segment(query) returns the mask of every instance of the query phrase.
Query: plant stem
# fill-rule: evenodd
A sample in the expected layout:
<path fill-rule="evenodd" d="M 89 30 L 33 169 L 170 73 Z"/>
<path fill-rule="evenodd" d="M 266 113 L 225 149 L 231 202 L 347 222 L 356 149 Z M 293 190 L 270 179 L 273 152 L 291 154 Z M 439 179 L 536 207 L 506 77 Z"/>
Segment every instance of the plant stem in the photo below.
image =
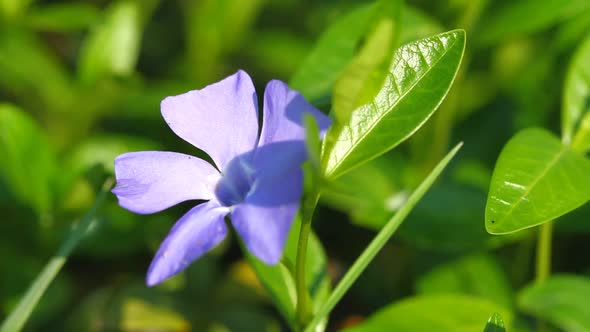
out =
<path fill-rule="evenodd" d="M 387 242 L 416 205 L 429 189 L 463 144 L 461 142 L 446 155 L 415 190 L 410 196 L 406 202 L 396 213 L 383 227 L 348 270 L 327 299 L 322 305 L 314 316 L 310 323 L 305 327 L 305 332 L 310 332 L 314 331 L 317 325 L 327 316 L 365 269 L 381 249 Z"/>
<path fill-rule="evenodd" d="M 295 275 L 297 296 L 297 318 L 301 327 L 305 326 L 311 318 L 312 312 L 310 297 L 307 288 L 305 274 L 305 270 L 308 242 L 309 237 L 311 230 L 311 226 L 313 214 L 319 198 L 319 192 L 315 189 L 309 196 L 304 199 L 302 212 L 300 232 L 298 242 L 295 271 Z"/>
<path fill-rule="evenodd" d="M 538 235 L 537 250 L 536 275 L 535 280 L 538 284 L 546 280 L 550 274 L 551 268 L 551 258 L 552 236 L 552 221 L 549 221 L 540 226 Z"/>
<path fill-rule="evenodd" d="M 85 236 L 92 227 L 96 220 L 95 216 L 98 209 L 104 200 L 113 183 L 113 179 L 109 178 L 105 182 L 92 207 L 78 224 L 74 226 L 73 230 L 60 247 L 57 253 L 49 261 L 31 285 L 16 307 L 6 319 L 0 327 L 0 332 L 13 332 L 20 331 L 26 322 L 46 290 L 57 275 L 65 263 L 68 257 L 81 239 Z"/>

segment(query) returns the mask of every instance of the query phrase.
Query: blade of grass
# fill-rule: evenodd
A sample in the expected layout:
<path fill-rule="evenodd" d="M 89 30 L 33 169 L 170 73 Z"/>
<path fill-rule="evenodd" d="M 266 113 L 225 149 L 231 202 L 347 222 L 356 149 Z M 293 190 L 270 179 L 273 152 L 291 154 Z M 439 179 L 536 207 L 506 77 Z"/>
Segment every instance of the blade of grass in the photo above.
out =
<path fill-rule="evenodd" d="M 451 160 L 461 147 L 463 143 L 459 143 L 445 156 L 411 195 L 403 206 L 399 210 L 385 225 L 349 269 L 329 297 L 316 314 L 306 328 L 304 332 L 310 332 L 314 331 L 316 326 L 327 316 L 377 254 L 382 248 L 416 205 L 429 189 Z"/>
<path fill-rule="evenodd" d="M 67 239 L 63 242 L 56 255 L 52 257 L 31 285 L 16 307 L 6 319 L 0 327 L 0 332 L 16 332 L 21 330 L 46 290 L 64 265 L 68 257 L 79 242 L 88 232 L 92 228 L 96 221 L 95 214 L 111 188 L 113 183 L 113 179 L 109 178 L 105 182 L 92 207 L 77 225 L 73 229 Z"/>

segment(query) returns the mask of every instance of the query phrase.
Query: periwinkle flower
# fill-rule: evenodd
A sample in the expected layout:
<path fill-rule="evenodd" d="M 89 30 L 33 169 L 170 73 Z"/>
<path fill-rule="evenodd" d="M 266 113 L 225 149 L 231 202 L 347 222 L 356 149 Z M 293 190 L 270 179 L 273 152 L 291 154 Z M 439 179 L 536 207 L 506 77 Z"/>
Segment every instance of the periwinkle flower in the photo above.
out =
<path fill-rule="evenodd" d="M 225 238 L 228 230 L 224 218 L 231 215 L 231 223 L 251 253 L 267 264 L 279 263 L 291 224 L 299 207 L 303 184 L 301 165 L 307 158 L 304 142 L 303 113 L 309 113 L 314 117 L 323 133 L 330 124 L 329 118 L 310 105 L 300 94 L 278 80 L 269 81 L 265 89 L 261 132 L 258 136 L 258 111 L 257 98 L 251 78 L 242 70 L 208 87 L 164 99 L 161 104 L 161 112 L 169 127 L 180 137 L 209 155 L 217 168 L 201 159 L 181 153 L 157 151 L 129 152 L 115 158 L 116 186 L 113 190 L 121 206 L 136 213 L 147 214 L 158 212 L 186 200 L 207 200 L 190 210 L 177 221 L 159 248 L 148 270 L 147 284 L 153 286 L 183 270 L 193 261 L 214 247 Z"/>

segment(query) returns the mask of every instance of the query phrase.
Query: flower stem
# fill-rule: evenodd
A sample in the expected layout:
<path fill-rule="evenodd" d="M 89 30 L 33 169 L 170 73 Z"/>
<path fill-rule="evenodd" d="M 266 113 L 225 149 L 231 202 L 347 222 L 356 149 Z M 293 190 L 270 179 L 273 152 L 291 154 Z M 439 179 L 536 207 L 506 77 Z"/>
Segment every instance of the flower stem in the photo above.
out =
<path fill-rule="evenodd" d="M 535 282 L 539 284 L 544 282 L 549 277 L 551 270 L 551 258 L 552 236 L 552 230 L 553 226 L 552 221 L 548 221 L 539 227 L 537 246 L 536 269 Z M 548 331 L 547 325 L 544 321 L 540 320 L 537 323 L 537 332 L 544 332 Z"/>
<path fill-rule="evenodd" d="M 552 236 L 552 221 L 549 221 L 540 226 L 538 235 L 537 250 L 536 275 L 535 282 L 540 283 L 546 280 L 550 274 L 551 268 L 551 258 Z"/>
<path fill-rule="evenodd" d="M 319 192 L 315 189 L 309 196 L 304 199 L 301 218 L 301 224 L 298 242 L 296 259 L 295 274 L 297 297 L 297 320 L 302 327 L 308 323 L 312 316 L 312 311 L 310 297 L 306 283 L 305 272 L 308 241 L 311 230 L 312 217 L 319 198 Z"/>

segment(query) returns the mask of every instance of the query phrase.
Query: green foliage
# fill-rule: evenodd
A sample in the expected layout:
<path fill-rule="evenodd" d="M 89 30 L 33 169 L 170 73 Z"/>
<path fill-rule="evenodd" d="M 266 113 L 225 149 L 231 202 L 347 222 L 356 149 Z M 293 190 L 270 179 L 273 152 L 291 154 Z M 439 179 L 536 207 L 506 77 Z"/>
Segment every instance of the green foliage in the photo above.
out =
<path fill-rule="evenodd" d="M 306 58 L 303 63 L 291 78 L 290 85 L 302 93 L 308 100 L 315 101 L 322 99 L 331 93 L 332 87 L 340 73 L 353 57 L 358 43 L 363 36 L 375 11 L 375 6 L 363 6 L 352 11 L 338 20 L 324 32 L 317 42 L 315 47 Z"/>
<path fill-rule="evenodd" d="M 489 300 L 505 308 L 511 308 L 512 304 L 513 294 L 508 277 L 504 272 L 498 261 L 492 256 L 480 254 L 463 258 L 438 267 L 420 277 L 417 282 L 417 290 L 419 294 L 444 294 L 455 293 L 469 295 Z"/>
<path fill-rule="evenodd" d="M 590 330 L 590 308 L 588 305 L 588 299 L 590 295 L 590 280 L 586 277 L 567 275 L 560 275 L 552 277 L 544 282 L 539 284 L 532 285 L 522 290 L 518 297 L 518 304 L 520 308 L 526 312 L 547 320 L 566 331 L 571 332 L 581 332 Z"/>
<path fill-rule="evenodd" d="M 295 312 L 297 302 L 294 275 L 297 250 L 297 245 L 299 238 L 300 221 L 296 220 L 289 235 L 282 263 L 275 266 L 268 266 L 258 260 L 249 253 L 247 257 L 257 274 L 259 279 L 270 295 L 278 309 L 292 327 L 296 327 Z M 312 234 L 309 239 L 306 263 L 306 282 L 312 301 L 313 310 L 317 311 L 327 298 L 331 287 L 328 273 L 327 258 L 320 242 L 316 236 Z"/>
<path fill-rule="evenodd" d="M 587 0 L 574 0 L 565 2 L 557 0 L 546 0 L 541 2 L 533 0 L 524 0 L 507 4 L 491 15 L 488 20 L 483 22 L 482 27 L 480 42 L 486 44 L 500 41 L 505 38 L 513 37 L 535 32 L 549 27 L 589 8 L 590 4 Z"/>
<path fill-rule="evenodd" d="M 571 143 L 573 148 L 580 151 L 586 151 L 590 148 L 590 65 L 587 60 L 590 56 L 590 37 L 588 37 L 576 52 L 569 66 L 567 77 L 564 88 L 564 92 L 562 112 L 562 130 L 565 143 Z"/>
<path fill-rule="evenodd" d="M 427 331 L 446 331 L 467 332 L 481 330 L 482 323 L 487 320 L 491 312 L 499 312 L 507 321 L 509 326 L 512 317 L 511 313 L 501 306 L 479 298 L 463 295 L 433 295 L 412 297 L 390 305 L 379 311 L 359 326 L 344 330 L 349 332 L 396 331 L 418 332 Z"/>
<path fill-rule="evenodd" d="M 484 332 L 504 332 L 506 331 L 502 317 L 498 313 L 494 313 L 489 319 L 484 329 Z"/>
<path fill-rule="evenodd" d="M 99 10 L 95 7 L 89 4 L 82 3 L 62 4 L 57 4 L 49 5 L 42 7 L 34 8 L 29 14 L 27 18 L 28 25 L 32 28 L 45 31 L 64 32 L 74 31 L 88 28 L 93 26 L 98 23 L 101 17 Z"/>
<path fill-rule="evenodd" d="M 52 207 L 56 165 L 55 157 L 44 134 L 32 118 L 22 110 L 9 104 L 0 104 L 0 154 L 3 158 L 0 164 L 0 179 L 6 182 L 11 191 L 21 200 L 31 206 L 41 215 L 49 213 Z"/>
<path fill-rule="evenodd" d="M 355 110 L 348 122 L 343 124 L 335 123 L 329 130 L 325 139 L 322 164 L 327 177 L 334 178 L 396 146 L 418 129 L 436 109 L 448 91 L 457 71 L 462 58 L 465 44 L 465 32 L 458 30 L 423 39 L 403 46 L 396 52 L 391 63 L 388 75 L 382 87 L 373 100 Z"/>
<path fill-rule="evenodd" d="M 95 27 L 82 48 L 78 70 L 81 81 L 85 83 L 92 83 L 99 79 L 113 75 L 125 76 L 130 74 L 134 71 L 138 56 L 141 39 L 142 22 L 140 2 L 133 0 L 121 0 L 112 4 L 105 14 L 104 21 Z"/>
<path fill-rule="evenodd" d="M 490 190 L 486 207 L 485 225 L 488 232 L 495 234 L 501 234 L 513 232 L 547 222 L 573 210 L 586 202 L 590 199 L 590 162 L 560 143 L 558 139 L 546 131 L 539 129 L 528 129 L 519 133 L 507 143 L 498 159 L 490 185 Z"/>
<path fill-rule="evenodd" d="M 371 101 L 379 91 L 386 77 L 389 73 L 389 64 L 396 48 L 401 24 L 401 1 L 379 1 L 376 6 L 377 14 L 373 19 L 377 21 L 371 31 L 367 35 L 366 40 L 362 48 L 353 58 L 345 68 L 335 84 L 333 90 L 332 108 L 337 122 L 341 124 L 346 124 L 355 109 Z"/>

